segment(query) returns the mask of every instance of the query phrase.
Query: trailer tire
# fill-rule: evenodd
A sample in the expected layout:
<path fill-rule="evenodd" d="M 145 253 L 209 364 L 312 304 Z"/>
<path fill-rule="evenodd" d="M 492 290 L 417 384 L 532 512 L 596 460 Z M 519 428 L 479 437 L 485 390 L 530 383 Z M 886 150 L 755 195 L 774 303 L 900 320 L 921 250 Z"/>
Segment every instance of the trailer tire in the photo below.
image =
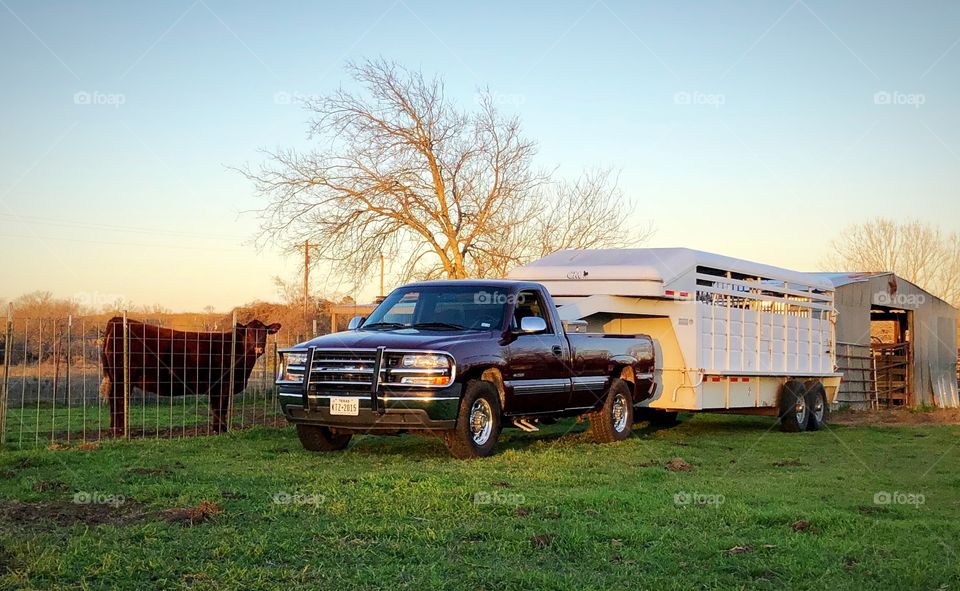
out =
<path fill-rule="evenodd" d="M 335 433 L 328 427 L 315 425 L 297 424 L 296 429 L 298 437 L 305 450 L 312 451 L 339 451 L 345 449 L 352 438 L 352 434 L 348 433 Z"/>
<path fill-rule="evenodd" d="M 805 399 L 809 417 L 806 429 L 809 431 L 817 431 L 823 428 L 827 421 L 829 413 L 829 408 L 826 397 L 826 392 L 822 383 L 817 380 L 810 380 L 805 383 Z"/>
<path fill-rule="evenodd" d="M 589 415 L 591 426 L 591 433 L 595 441 L 599 443 L 609 443 L 626 440 L 632 434 L 633 403 L 629 388 L 626 382 L 620 379 L 615 379 L 608 389 L 603 405 Z"/>
<path fill-rule="evenodd" d="M 444 443 L 453 457 L 460 459 L 471 459 L 489 456 L 493 453 L 501 431 L 501 422 L 498 390 L 494 384 L 479 380 L 470 380 L 466 385 L 459 409 L 455 428 L 444 433 Z"/>
<path fill-rule="evenodd" d="M 796 380 L 789 380 L 781 388 L 778 405 L 781 429 L 786 432 L 801 432 L 806 429 L 809 421 L 809 414 L 805 400 L 806 389 L 803 383 Z"/>

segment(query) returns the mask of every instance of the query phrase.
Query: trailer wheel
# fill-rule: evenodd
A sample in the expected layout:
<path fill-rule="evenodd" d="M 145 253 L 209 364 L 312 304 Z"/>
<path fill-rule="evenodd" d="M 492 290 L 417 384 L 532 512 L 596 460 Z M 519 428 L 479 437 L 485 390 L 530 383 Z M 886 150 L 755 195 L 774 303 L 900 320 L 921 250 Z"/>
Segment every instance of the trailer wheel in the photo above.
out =
<path fill-rule="evenodd" d="M 595 441 L 599 443 L 610 443 L 624 440 L 628 438 L 632 432 L 633 414 L 632 398 L 627 383 L 620 379 L 615 379 L 610 385 L 603 406 L 590 414 L 591 433 Z"/>
<path fill-rule="evenodd" d="M 297 424 L 296 429 L 298 437 L 305 450 L 312 451 L 339 451 L 345 449 L 352 438 L 352 434 L 335 433 L 328 427 L 315 425 Z"/>
<path fill-rule="evenodd" d="M 826 424 L 829 413 L 829 409 L 823 384 L 816 380 L 810 380 L 805 383 L 805 401 L 809 416 L 808 423 L 806 429 L 809 431 L 818 431 Z"/>
<path fill-rule="evenodd" d="M 477 380 L 472 380 L 467 383 L 461 400 L 455 428 L 444 433 L 444 442 L 451 455 L 459 459 L 470 459 L 489 456 L 493 453 L 501 430 L 500 411 L 498 392 L 493 383 Z"/>
<path fill-rule="evenodd" d="M 782 430 L 786 432 L 803 432 L 807 427 L 810 415 L 805 398 L 806 389 L 802 383 L 796 380 L 790 380 L 782 386 L 779 398 L 779 414 Z"/>

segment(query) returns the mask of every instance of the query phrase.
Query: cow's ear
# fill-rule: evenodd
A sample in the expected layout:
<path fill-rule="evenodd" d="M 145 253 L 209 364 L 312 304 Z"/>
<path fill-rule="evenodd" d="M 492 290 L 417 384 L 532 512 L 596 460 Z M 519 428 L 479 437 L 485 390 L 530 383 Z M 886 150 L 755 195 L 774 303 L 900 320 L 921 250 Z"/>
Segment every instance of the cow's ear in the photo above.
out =
<path fill-rule="evenodd" d="M 274 334 L 278 333 L 281 327 L 281 323 L 274 323 L 267 326 L 267 330 L 268 334 Z"/>

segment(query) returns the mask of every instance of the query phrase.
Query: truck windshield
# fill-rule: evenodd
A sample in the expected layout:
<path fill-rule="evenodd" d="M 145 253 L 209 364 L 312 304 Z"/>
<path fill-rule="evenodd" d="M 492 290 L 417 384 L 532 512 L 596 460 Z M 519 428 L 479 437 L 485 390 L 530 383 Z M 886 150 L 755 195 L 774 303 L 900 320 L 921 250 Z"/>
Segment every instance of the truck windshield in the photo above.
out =
<path fill-rule="evenodd" d="M 481 330 L 496 330 L 502 326 L 507 303 L 511 297 L 508 291 L 480 286 L 446 286 L 414 286 L 395 290 L 374 310 L 362 326 L 360 330 L 391 330 L 407 328 L 444 331 Z"/>

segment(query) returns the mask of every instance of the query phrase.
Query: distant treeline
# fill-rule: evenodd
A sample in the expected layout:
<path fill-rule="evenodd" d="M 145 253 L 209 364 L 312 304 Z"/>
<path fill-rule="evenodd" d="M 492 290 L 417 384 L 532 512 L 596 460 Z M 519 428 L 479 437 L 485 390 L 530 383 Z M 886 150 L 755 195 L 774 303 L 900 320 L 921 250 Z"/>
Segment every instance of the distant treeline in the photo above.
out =
<path fill-rule="evenodd" d="M 92 310 L 73 300 L 55 298 L 48 292 L 34 292 L 13 300 L 13 329 L 10 344 L 10 363 L 14 365 L 26 364 L 65 364 L 69 356 L 72 365 L 83 363 L 96 364 L 99 357 L 100 340 L 106 321 L 123 313 L 120 309 L 108 309 Z M 230 331 L 233 314 L 241 324 L 257 318 L 268 324 L 278 322 L 284 326 L 277 339 L 281 347 L 314 337 L 314 325 L 318 335 L 330 332 L 331 313 L 335 306 L 350 303 L 345 301 L 337 303 L 321 298 L 314 300 L 305 308 L 302 302 L 276 303 L 257 301 L 238 306 L 227 312 L 175 313 L 158 306 L 142 307 L 130 306 L 125 309 L 129 318 L 152 323 L 175 329 L 197 331 Z M 0 334 L 0 362 L 3 361 L 7 346 L 4 321 Z M 347 318 L 338 318 L 338 324 L 342 329 Z"/>

